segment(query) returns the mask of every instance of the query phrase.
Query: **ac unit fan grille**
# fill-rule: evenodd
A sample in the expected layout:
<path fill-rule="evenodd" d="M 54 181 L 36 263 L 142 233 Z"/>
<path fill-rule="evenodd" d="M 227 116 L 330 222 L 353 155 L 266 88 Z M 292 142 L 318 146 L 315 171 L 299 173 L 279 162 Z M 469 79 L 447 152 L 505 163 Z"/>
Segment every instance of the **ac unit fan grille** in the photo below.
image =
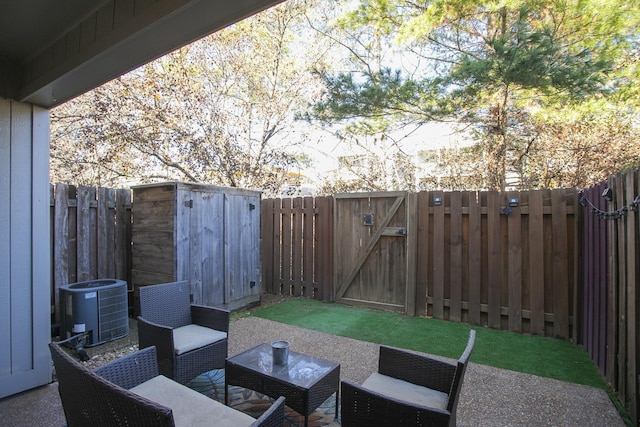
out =
<path fill-rule="evenodd" d="M 101 289 L 98 293 L 99 325 L 99 341 L 102 342 L 126 335 L 128 332 L 128 308 L 126 288 L 120 288 Z"/>

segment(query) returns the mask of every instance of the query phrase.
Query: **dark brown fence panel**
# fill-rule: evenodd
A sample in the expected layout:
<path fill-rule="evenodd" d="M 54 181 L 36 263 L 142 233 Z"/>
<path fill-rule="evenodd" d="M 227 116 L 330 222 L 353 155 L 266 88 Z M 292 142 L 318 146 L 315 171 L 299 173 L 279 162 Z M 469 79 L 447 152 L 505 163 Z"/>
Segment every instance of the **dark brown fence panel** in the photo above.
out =
<path fill-rule="evenodd" d="M 629 412 L 634 425 L 639 425 L 639 404 L 638 399 L 640 354 L 638 350 L 638 327 L 640 319 L 638 306 L 640 296 L 638 291 L 640 260 L 638 249 L 640 234 L 640 216 L 637 211 L 640 204 L 640 173 L 635 169 L 612 176 L 607 180 L 584 190 L 581 195 L 582 215 L 582 268 L 581 307 L 582 329 L 579 337 L 580 341 Z"/>
<path fill-rule="evenodd" d="M 417 194 L 418 213 L 417 222 L 416 265 L 415 315 L 420 316 L 426 316 L 427 312 L 427 289 L 429 281 L 428 274 L 430 270 L 429 261 L 431 258 L 431 250 L 428 237 L 430 230 L 429 218 L 424 216 L 423 212 L 428 212 L 430 200 L 429 193 L 422 192 Z"/>
<path fill-rule="evenodd" d="M 58 287 L 66 284 L 100 278 L 115 278 L 130 281 L 131 249 L 131 190 L 82 187 L 76 189 L 73 185 L 57 184 L 50 187 L 51 195 L 52 226 L 51 231 L 53 278 L 52 299 L 54 322 L 58 321 L 59 312 Z"/>
<path fill-rule="evenodd" d="M 433 215 L 432 228 L 433 242 L 429 252 L 432 256 L 433 261 L 431 262 L 428 277 L 428 282 L 427 295 L 433 295 L 431 314 L 437 318 L 444 318 L 445 306 L 445 279 L 448 272 L 445 255 L 448 255 L 444 248 L 446 243 L 445 234 L 445 198 L 443 192 L 434 192 L 432 200 L 433 206 Z"/>
<path fill-rule="evenodd" d="M 500 267 L 502 256 L 501 252 L 502 240 L 502 230 L 500 218 L 501 211 L 498 192 L 487 192 L 484 201 L 487 208 L 487 231 L 485 235 L 487 240 L 487 260 L 488 282 L 487 286 L 488 290 L 488 321 L 487 325 L 492 328 L 501 329 L 501 304 L 502 272 Z"/>
<path fill-rule="evenodd" d="M 638 288 L 639 279 L 638 274 L 638 242 L 638 216 L 634 209 L 630 209 L 625 217 L 622 237 L 626 242 L 625 253 L 626 257 L 620 259 L 620 264 L 624 265 L 627 281 L 625 285 L 627 297 L 626 311 L 629 317 L 626 323 L 626 332 L 628 352 L 626 358 L 626 385 L 628 402 L 631 402 L 630 409 L 631 416 L 637 426 L 639 420 L 638 413 L 638 390 L 639 386 L 638 373 L 639 354 L 638 349 L 638 299 L 639 295 Z M 637 173 L 630 172 L 625 174 L 623 194 L 623 206 L 630 206 L 634 202 L 639 189 Z"/>
<path fill-rule="evenodd" d="M 314 274 L 314 282 L 317 287 L 317 292 L 314 293 L 315 298 L 326 302 L 333 300 L 333 274 L 334 270 L 333 259 L 334 223 L 334 218 L 333 214 L 334 206 L 334 197 L 318 197 L 314 199 L 315 207 L 314 224 L 314 264 L 313 268 Z"/>
<path fill-rule="evenodd" d="M 269 293 L 276 294 L 274 278 L 276 274 L 274 270 L 275 266 L 280 264 L 276 260 L 277 256 L 276 251 L 280 246 L 275 243 L 279 241 L 279 230 L 275 225 L 276 213 L 275 202 L 282 199 L 263 199 L 261 202 L 261 239 L 262 281 L 263 291 Z"/>
<path fill-rule="evenodd" d="M 468 219 L 467 236 L 468 256 L 467 260 L 468 278 L 468 322 L 474 325 L 481 325 L 481 319 L 482 274 L 482 239 L 480 202 L 478 197 L 478 193 L 472 192 L 467 192 L 466 200 L 469 207 Z"/>
<path fill-rule="evenodd" d="M 459 321 L 506 330 L 566 338 L 571 337 L 574 306 L 575 270 L 577 252 L 573 247 L 575 240 L 575 217 L 577 194 L 575 190 L 554 190 L 527 192 L 464 192 L 460 193 L 424 192 L 419 194 L 418 232 L 417 290 L 419 294 L 426 291 L 427 315 L 446 320 Z M 425 308 L 416 305 L 416 313 L 425 313 Z"/>
<path fill-rule="evenodd" d="M 529 193 L 529 208 L 527 240 L 529 248 L 527 263 L 528 267 L 528 277 L 529 283 L 536 283 L 542 278 L 546 277 L 544 259 L 544 241 L 542 237 L 544 232 L 543 192 L 539 191 Z M 528 301 L 530 313 L 530 333 L 541 335 L 545 335 L 544 286 L 531 286 L 528 295 Z"/>
<path fill-rule="evenodd" d="M 637 339 L 637 323 L 639 319 L 637 308 L 638 293 L 637 288 L 638 281 L 637 270 L 638 266 L 637 249 L 639 228 L 636 211 L 628 208 L 634 204 L 634 199 L 638 194 L 638 170 L 619 174 L 609 180 L 609 186 L 613 191 L 613 202 L 608 204 L 608 211 L 618 212 L 619 216 L 614 215 L 611 222 L 614 226 L 617 243 L 614 247 L 615 251 L 610 254 L 614 261 L 615 275 L 610 278 L 609 286 L 615 287 L 618 298 L 617 305 L 618 341 L 616 345 L 618 357 L 617 364 L 618 380 L 617 389 L 623 402 L 628 402 L 631 418 L 638 423 L 638 399 L 637 392 L 638 388 L 637 371 L 638 358 Z"/>
<path fill-rule="evenodd" d="M 298 198 L 266 199 L 261 203 L 263 264 L 263 285 L 266 292 L 285 295 L 304 296 L 325 301 L 332 300 L 332 268 L 331 253 L 333 221 L 333 207 L 332 198 L 326 197 L 313 198 L 312 197 Z"/>
<path fill-rule="evenodd" d="M 607 319 L 608 304 L 607 299 L 607 243 L 609 222 L 600 218 L 593 209 L 606 210 L 606 200 L 600 196 L 608 184 L 601 183 L 582 191 L 583 216 L 582 261 L 582 275 L 583 279 L 582 292 L 582 332 L 580 336 L 580 341 L 603 375 L 607 372 L 607 364 L 606 351 L 607 343 L 606 339 L 607 334 L 603 327 Z"/>

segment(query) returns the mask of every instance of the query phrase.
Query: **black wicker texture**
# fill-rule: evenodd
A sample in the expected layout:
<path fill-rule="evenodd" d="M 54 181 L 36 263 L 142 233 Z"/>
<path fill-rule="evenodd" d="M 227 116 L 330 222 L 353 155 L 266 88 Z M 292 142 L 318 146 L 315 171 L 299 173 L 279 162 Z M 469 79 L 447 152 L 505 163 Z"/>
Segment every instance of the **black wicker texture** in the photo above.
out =
<path fill-rule="evenodd" d="M 228 332 L 230 320 L 230 312 L 226 310 L 193 304 L 191 306 L 191 313 L 192 323 L 201 326 L 206 327 L 220 331 Z"/>
<path fill-rule="evenodd" d="M 174 426 L 173 414 L 170 409 L 139 396 L 111 382 L 85 367 L 73 358 L 57 343 L 50 343 L 49 346 L 58 380 L 59 391 L 68 427 L 82 426 Z M 155 356 L 152 349 L 148 349 L 152 352 L 150 363 L 148 354 L 127 356 L 125 360 L 119 360 L 119 366 L 112 370 L 108 367 L 102 370 L 118 378 L 128 375 L 134 376 L 139 375 L 137 371 L 149 372 L 154 370 L 153 366 L 147 367 L 148 362 L 155 366 Z"/>
<path fill-rule="evenodd" d="M 284 424 L 284 419 L 285 413 L 284 409 L 285 405 L 285 397 L 280 396 L 271 406 L 268 410 L 259 417 L 251 426 L 254 427 L 282 427 Z"/>
<path fill-rule="evenodd" d="M 119 358 L 95 369 L 93 372 L 108 381 L 128 390 L 159 375 L 158 366 L 157 367 L 155 348 L 150 347 Z"/>
<path fill-rule="evenodd" d="M 446 410 L 425 407 L 396 399 L 364 388 L 357 384 L 344 380 L 341 384 L 342 397 L 341 406 L 341 416 L 342 426 L 348 427 L 353 426 L 455 426 L 458 400 L 469 358 L 475 345 L 475 331 L 471 329 L 465 350 L 456 364 L 449 363 L 421 354 L 384 346 L 380 346 L 379 373 L 385 375 L 448 394 L 449 398 Z"/>
<path fill-rule="evenodd" d="M 465 349 L 458 361 L 457 368 L 455 376 L 449 396 L 448 409 L 452 414 L 452 419 L 455 426 L 455 420 L 457 409 L 458 401 L 469 359 L 473 350 L 475 343 L 475 338 L 476 334 L 475 330 L 471 330 L 469 334 L 469 338 Z"/>
<path fill-rule="evenodd" d="M 437 359 L 425 357 L 421 355 L 398 349 L 384 346 L 380 346 L 379 365 L 378 373 L 445 393 L 449 394 L 455 374 L 457 366 Z"/>
<path fill-rule="evenodd" d="M 180 383 L 185 384 L 201 373 L 224 368 L 228 350 L 228 340 L 224 339 L 206 346 L 180 355 L 176 355 L 172 329 L 187 325 L 191 323 L 225 332 L 229 331 L 230 314 L 227 310 L 190 304 L 190 288 L 186 281 L 147 286 L 139 288 L 141 314 L 138 318 L 138 335 L 140 348 L 155 346 L 157 350 L 158 364 L 161 374 Z"/>
<path fill-rule="evenodd" d="M 140 315 L 150 322 L 172 328 L 176 328 L 191 324 L 190 295 L 190 290 L 188 282 L 182 281 L 163 284 L 145 286 L 139 288 L 140 306 Z"/>
<path fill-rule="evenodd" d="M 359 426 L 366 427 L 383 427 L 392 426 L 396 427 L 407 426 L 417 426 L 432 427 L 449 425 L 450 415 L 449 411 L 444 411 L 434 408 L 423 407 L 398 400 L 362 388 L 357 384 L 344 380 L 341 384 L 341 393 L 342 397 L 341 406 L 341 425 L 345 427 Z"/>
<path fill-rule="evenodd" d="M 224 339 L 192 351 L 175 356 L 172 376 L 175 381 L 184 384 L 201 374 L 216 369 L 223 369 L 228 352 L 228 340 Z"/>
<path fill-rule="evenodd" d="M 49 345 L 59 385 L 59 391 L 68 427 L 105 426 L 150 427 L 175 426 L 172 410 L 138 395 L 128 390 L 158 375 L 155 348 L 151 347 L 123 357 L 91 371 L 74 359 L 61 347 L 60 343 L 50 343 Z M 250 426 L 263 427 L 281 427 L 284 423 L 284 413 L 285 397 L 280 397 Z"/>

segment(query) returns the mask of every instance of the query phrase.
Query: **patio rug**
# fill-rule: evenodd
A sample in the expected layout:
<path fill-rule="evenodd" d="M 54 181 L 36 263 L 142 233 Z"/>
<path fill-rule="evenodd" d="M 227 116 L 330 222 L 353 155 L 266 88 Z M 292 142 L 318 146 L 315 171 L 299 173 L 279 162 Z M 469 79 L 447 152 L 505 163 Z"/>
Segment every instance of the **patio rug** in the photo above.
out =
<path fill-rule="evenodd" d="M 251 390 L 235 386 L 229 386 L 230 406 L 251 416 L 257 418 L 270 407 L 271 403 L 275 400 L 269 397 Z M 187 384 L 187 386 L 211 398 L 223 403 L 225 391 L 224 370 L 214 370 L 200 375 Z M 335 395 L 333 395 L 322 404 L 313 414 L 309 415 L 308 424 L 309 427 L 340 426 L 339 419 L 335 419 Z M 304 417 L 285 405 L 285 427 L 300 426 L 304 426 Z"/>

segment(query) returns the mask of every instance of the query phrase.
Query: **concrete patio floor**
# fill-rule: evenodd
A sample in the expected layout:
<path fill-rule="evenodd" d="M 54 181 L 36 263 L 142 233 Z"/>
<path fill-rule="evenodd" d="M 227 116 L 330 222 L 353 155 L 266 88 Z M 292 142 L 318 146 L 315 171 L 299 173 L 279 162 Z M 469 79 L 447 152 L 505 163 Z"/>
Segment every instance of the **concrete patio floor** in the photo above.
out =
<path fill-rule="evenodd" d="M 464 381 L 459 403 L 457 421 L 460 426 L 620 426 L 625 425 L 607 394 L 604 390 L 470 363 Z M 229 337 L 229 355 L 234 355 L 258 344 L 284 338 L 291 343 L 291 350 L 335 361 L 341 364 L 341 378 L 360 382 L 377 369 L 378 345 L 366 342 L 299 328 L 254 317 L 245 317 L 231 322 Z M 66 424 L 57 389 L 57 382 L 36 389 L 0 400 L 0 426 L 62 426 Z M 105 346 L 116 348 L 137 342 L 137 332 L 134 325 L 128 337 L 92 348 L 90 352 L 105 351 Z"/>

